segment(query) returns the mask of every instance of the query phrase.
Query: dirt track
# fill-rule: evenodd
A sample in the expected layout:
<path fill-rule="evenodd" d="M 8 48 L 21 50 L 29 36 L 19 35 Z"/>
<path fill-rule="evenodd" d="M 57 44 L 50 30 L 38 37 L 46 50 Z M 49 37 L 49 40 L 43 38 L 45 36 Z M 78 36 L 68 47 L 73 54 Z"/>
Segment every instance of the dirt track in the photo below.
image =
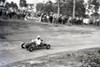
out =
<path fill-rule="evenodd" d="M 73 26 L 57 25 L 49 24 L 37 22 L 34 22 L 30 23 L 24 23 L 22 24 L 18 23 L 14 23 L 2 26 L 0 26 L 0 29 L 3 31 L 0 31 L 0 34 L 2 34 L 2 38 L 0 40 L 1 44 L 0 45 L 1 46 L 0 49 L 0 65 L 3 65 L 19 61 L 29 59 L 38 57 L 50 54 L 52 54 L 65 51 L 70 51 L 70 50 L 72 51 L 80 49 L 95 47 L 100 47 L 100 30 L 99 30 L 96 28 L 86 27 L 88 26 L 82 27 Z M 30 53 L 29 51 L 21 49 L 20 46 L 20 45 L 23 41 L 26 42 L 30 41 L 32 39 L 36 38 L 37 35 L 40 35 L 46 42 L 51 44 L 52 46 L 53 47 L 49 50 L 44 49 L 38 50 L 36 50 Z M 29 20 L 28 22 L 30 22 Z M 6 35 L 3 35 L 4 34 Z"/>

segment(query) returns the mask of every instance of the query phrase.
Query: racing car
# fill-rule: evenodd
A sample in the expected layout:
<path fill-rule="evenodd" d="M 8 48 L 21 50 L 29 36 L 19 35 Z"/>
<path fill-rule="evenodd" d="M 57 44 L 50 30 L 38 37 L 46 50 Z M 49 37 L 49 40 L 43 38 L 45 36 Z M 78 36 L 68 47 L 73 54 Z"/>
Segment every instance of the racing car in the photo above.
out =
<path fill-rule="evenodd" d="M 36 49 L 44 48 L 49 49 L 50 49 L 51 45 L 50 44 L 42 43 L 41 44 L 36 46 L 36 43 L 34 42 L 30 42 L 26 43 L 24 41 L 21 45 L 21 46 L 22 49 L 26 49 L 31 52 Z"/>

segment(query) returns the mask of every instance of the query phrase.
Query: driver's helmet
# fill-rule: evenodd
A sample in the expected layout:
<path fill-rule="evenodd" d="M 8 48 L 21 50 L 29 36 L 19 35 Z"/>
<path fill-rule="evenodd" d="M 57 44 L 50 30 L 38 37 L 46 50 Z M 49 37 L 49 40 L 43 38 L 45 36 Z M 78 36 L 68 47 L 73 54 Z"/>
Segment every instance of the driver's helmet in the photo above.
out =
<path fill-rule="evenodd" d="M 40 38 L 40 36 L 37 36 L 37 38 Z"/>

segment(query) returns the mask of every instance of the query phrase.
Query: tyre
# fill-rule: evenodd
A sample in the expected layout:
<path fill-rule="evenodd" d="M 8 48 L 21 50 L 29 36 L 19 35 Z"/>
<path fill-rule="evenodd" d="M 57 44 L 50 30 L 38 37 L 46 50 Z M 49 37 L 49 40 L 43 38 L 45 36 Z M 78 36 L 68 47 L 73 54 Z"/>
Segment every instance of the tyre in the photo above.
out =
<path fill-rule="evenodd" d="M 35 48 L 36 50 L 36 47 L 34 43 L 33 45 L 31 45 L 28 49 L 31 53 Z"/>
<path fill-rule="evenodd" d="M 25 49 L 23 48 L 25 48 L 25 43 L 22 43 L 21 48 Z"/>
<path fill-rule="evenodd" d="M 28 49 L 31 53 L 34 49 L 32 46 L 28 48 Z"/>
<path fill-rule="evenodd" d="M 50 49 L 51 46 L 48 44 L 47 46 L 46 44 L 46 49 Z"/>

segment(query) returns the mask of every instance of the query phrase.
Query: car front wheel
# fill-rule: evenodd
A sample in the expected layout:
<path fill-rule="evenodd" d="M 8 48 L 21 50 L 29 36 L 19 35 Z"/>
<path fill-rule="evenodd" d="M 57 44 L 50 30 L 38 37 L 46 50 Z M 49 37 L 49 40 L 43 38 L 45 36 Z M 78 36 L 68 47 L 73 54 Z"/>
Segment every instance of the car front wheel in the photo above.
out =
<path fill-rule="evenodd" d="M 48 44 L 47 46 L 46 44 L 46 49 L 50 49 L 51 46 Z"/>
<path fill-rule="evenodd" d="M 28 49 L 31 53 L 34 49 L 33 47 L 29 47 Z"/>

